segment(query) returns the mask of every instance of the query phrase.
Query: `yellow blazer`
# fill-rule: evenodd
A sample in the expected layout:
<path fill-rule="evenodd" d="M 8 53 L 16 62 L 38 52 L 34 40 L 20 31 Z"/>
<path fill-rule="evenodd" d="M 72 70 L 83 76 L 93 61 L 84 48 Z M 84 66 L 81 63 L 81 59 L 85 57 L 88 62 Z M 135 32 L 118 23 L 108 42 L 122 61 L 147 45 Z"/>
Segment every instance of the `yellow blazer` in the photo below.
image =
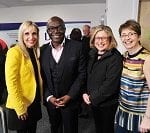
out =
<path fill-rule="evenodd" d="M 8 95 L 6 105 L 7 108 L 13 109 L 16 111 L 17 115 L 20 115 L 26 112 L 28 107 L 33 101 L 35 97 L 36 91 L 36 81 L 34 73 L 34 70 L 30 57 L 26 55 L 20 47 L 19 45 L 9 49 L 7 53 L 6 61 L 5 66 L 6 84 L 7 85 Z M 38 59 L 35 55 L 36 59 L 38 68 L 39 76 L 39 78 L 41 94 L 41 99 L 42 97 L 42 81 L 40 73 L 40 68 Z"/>

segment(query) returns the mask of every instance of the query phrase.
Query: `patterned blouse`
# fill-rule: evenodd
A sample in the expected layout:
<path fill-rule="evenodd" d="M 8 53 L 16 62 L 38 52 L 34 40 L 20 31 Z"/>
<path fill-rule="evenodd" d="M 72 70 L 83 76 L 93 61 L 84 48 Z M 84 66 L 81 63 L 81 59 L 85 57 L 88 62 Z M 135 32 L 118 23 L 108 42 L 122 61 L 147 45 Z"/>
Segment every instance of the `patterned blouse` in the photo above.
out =
<path fill-rule="evenodd" d="M 138 129 L 142 119 L 147 107 L 148 98 L 150 94 L 150 92 L 148 86 L 143 70 L 143 66 L 146 58 L 150 53 L 149 51 L 143 48 L 133 55 L 129 55 L 127 51 L 124 56 L 123 66 L 123 70 L 121 80 L 121 84 L 120 97 L 119 106 L 118 110 L 116 114 L 116 122 L 122 127 L 126 128 L 127 130 L 134 131 L 138 132 Z"/>

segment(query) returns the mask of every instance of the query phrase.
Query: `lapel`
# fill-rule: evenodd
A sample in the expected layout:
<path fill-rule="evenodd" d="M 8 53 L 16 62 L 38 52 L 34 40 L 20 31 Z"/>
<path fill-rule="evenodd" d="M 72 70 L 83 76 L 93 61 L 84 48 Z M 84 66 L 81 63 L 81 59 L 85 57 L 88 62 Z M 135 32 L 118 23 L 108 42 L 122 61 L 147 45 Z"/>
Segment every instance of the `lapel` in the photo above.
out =
<path fill-rule="evenodd" d="M 22 60 L 26 60 L 25 61 L 25 67 L 28 67 L 25 69 L 30 70 L 31 73 L 34 74 L 34 70 L 33 65 L 30 59 L 30 57 L 28 53 L 24 51 L 23 50 L 20 46 L 21 45 L 16 45 L 16 47 L 14 48 L 18 49 L 22 54 L 23 52 Z M 23 59 L 23 58 L 24 58 L 25 59 Z"/>
<path fill-rule="evenodd" d="M 49 73 L 51 73 L 50 70 L 50 63 L 52 55 L 52 51 L 51 53 L 52 50 L 50 44 L 46 49 L 44 55 L 45 53 L 44 59 L 43 59 L 45 63 L 44 64 L 45 66 L 43 67 L 46 67 L 47 73 L 51 74 Z"/>

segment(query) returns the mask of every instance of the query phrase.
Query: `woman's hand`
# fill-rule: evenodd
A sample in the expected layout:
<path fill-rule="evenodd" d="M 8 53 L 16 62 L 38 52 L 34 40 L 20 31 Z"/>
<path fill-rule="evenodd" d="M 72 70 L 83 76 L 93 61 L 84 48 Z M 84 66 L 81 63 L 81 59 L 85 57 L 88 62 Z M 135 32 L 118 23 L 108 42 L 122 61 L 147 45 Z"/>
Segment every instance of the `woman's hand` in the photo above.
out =
<path fill-rule="evenodd" d="M 18 119 L 23 120 L 27 120 L 28 114 L 27 112 L 23 114 L 19 116 L 18 115 Z"/>
<path fill-rule="evenodd" d="M 88 94 L 84 93 L 82 97 L 83 97 L 84 102 L 89 105 L 90 103 L 91 105 L 91 102 L 89 98 L 90 96 Z"/>

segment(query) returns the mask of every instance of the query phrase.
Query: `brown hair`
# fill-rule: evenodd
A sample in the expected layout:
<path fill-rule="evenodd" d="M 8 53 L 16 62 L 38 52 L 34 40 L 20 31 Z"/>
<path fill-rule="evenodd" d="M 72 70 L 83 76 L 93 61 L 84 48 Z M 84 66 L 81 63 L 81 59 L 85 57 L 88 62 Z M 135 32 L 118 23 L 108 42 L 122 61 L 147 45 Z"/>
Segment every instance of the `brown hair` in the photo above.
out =
<path fill-rule="evenodd" d="M 139 23 L 134 20 L 127 20 L 126 22 L 120 25 L 119 29 L 119 33 L 120 37 L 121 35 L 122 30 L 127 28 L 132 30 L 136 32 L 138 36 L 139 35 L 140 37 L 141 33 L 141 27 Z"/>

